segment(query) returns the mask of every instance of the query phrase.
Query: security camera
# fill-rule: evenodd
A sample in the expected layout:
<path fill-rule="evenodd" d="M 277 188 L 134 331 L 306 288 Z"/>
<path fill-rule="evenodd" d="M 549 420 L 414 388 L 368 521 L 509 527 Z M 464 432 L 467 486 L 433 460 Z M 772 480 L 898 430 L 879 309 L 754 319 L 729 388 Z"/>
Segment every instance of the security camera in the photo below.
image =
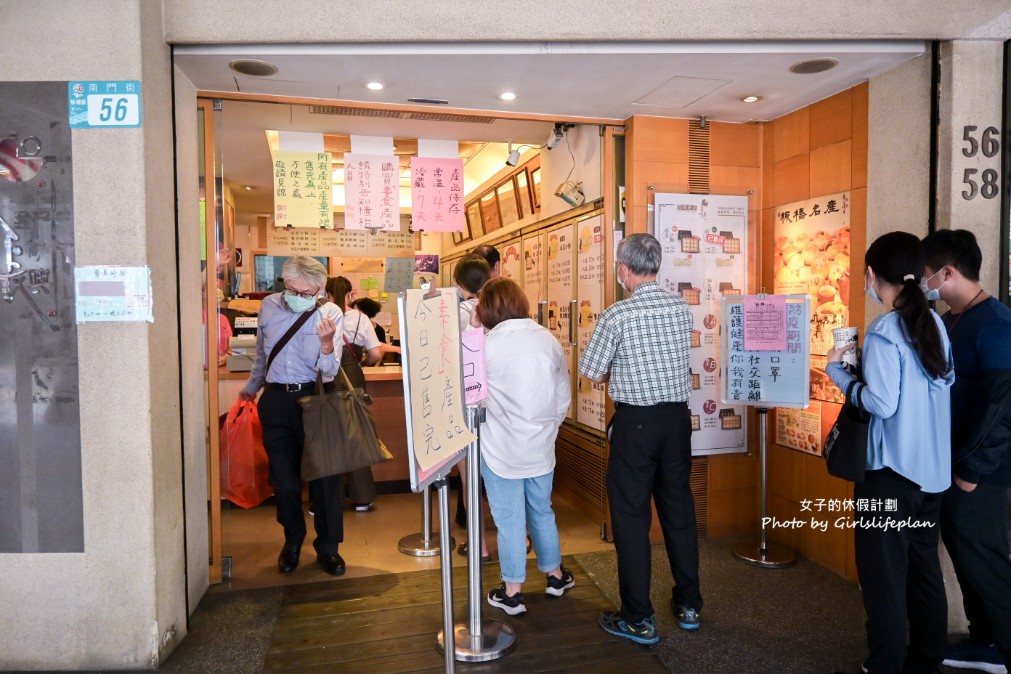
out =
<path fill-rule="evenodd" d="M 511 150 L 505 162 L 509 166 L 513 167 L 517 165 L 520 157 L 520 152 L 517 148 L 513 150 Z"/>
<path fill-rule="evenodd" d="M 546 149 L 551 150 L 563 139 L 564 135 L 562 124 L 555 124 L 545 144 Z"/>

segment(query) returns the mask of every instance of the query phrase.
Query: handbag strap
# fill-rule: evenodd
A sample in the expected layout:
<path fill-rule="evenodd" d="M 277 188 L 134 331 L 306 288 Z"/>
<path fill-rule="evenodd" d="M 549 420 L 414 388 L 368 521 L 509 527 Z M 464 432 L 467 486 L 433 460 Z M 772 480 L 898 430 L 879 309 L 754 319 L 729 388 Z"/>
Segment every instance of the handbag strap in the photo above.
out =
<path fill-rule="evenodd" d="M 274 346 L 268 358 L 264 374 L 264 378 L 266 378 L 273 360 L 280 351 L 294 335 L 323 304 L 322 300 L 317 300 L 316 304 L 313 311 L 305 311 L 289 328 Z"/>

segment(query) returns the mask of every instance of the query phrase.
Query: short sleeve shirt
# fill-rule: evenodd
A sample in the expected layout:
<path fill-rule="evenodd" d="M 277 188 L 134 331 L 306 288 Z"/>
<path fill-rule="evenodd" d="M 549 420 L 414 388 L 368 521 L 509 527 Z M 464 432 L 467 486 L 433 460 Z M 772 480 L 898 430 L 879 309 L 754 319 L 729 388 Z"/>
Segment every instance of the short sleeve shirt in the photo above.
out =
<path fill-rule="evenodd" d="M 601 314 L 596 328 L 580 360 L 579 371 L 588 378 L 597 378 L 610 371 L 609 394 L 614 401 L 632 405 L 647 406 L 668 402 L 687 402 L 691 390 L 689 360 L 692 324 L 692 315 L 685 300 L 667 293 L 653 281 L 638 285 L 629 298 L 614 304 Z"/>

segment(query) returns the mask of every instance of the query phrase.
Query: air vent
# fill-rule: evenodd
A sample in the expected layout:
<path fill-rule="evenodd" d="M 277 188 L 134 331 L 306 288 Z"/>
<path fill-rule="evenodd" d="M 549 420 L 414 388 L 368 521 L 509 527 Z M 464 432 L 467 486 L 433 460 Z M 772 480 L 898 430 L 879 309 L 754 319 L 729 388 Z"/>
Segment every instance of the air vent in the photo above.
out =
<path fill-rule="evenodd" d="M 796 74 L 814 74 L 824 72 L 838 66 L 838 60 L 833 58 L 823 57 L 799 62 L 790 66 L 789 70 Z"/>
<path fill-rule="evenodd" d="M 448 122 L 474 123 L 489 124 L 493 122 L 495 118 L 476 115 L 468 115 L 444 113 L 435 113 L 415 112 L 409 114 L 406 119 L 421 121 Z"/>
<path fill-rule="evenodd" d="M 344 106 L 313 105 L 309 107 L 309 114 L 352 116 L 379 118 L 387 118 L 398 119 L 403 117 L 403 112 L 395 110 L 385 110 Z"/>
<path fill-rule="evenodd" d="M 407 100 L 412 103 L 428 104 L 437 105 L 448 105 L 449 101 L 444 99 L 440 99 L 419 97 L 415 97 L 413 98 L 408 98 Z"/>
<path fill-rule="evenodd" d="M 689 194 L 710 194 L 710 127 L 708 123 L 704 129 L 698 120 L 690 120 L 689 125 Z"/>

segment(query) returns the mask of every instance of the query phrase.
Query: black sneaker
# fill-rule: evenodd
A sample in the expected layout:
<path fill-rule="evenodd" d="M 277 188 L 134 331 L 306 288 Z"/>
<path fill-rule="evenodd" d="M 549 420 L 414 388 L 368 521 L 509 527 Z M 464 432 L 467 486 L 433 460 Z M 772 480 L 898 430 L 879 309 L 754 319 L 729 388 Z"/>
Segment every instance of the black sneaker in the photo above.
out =
<path fill-rule="evenodd" d="M 943 664 L 954 668 L 978 670 L 994 674 L 1006 674 L 1007 669 L 995 644 L 981 644 L 966 638 L 955 644 L 949 645 L 946 649 Z"/>
<path fill-rule="evenodd" d="M 355 503 L 355 512 L 370 512 L 374 510 L 374 502 L 369 502 L 367 503 Z"/>
<path fill-rule="evenodd" d="M 505 584 L 491 591 L 488 595 L 487 600 L 490 605 L 501 609 L 510 615 L 517 615 L 526 612 L 522 591 L 510 597 L 506 593 Z"/>
<path fill-rule="evenodd" d="M 637 643 L 649 645 L 657 643 L 659 639 L 653 616 L 646 618 L 636 623 L 629 623 L 622 619 L 619 612 L 603 612 L 599 620 L 600 626 L 607 632 L 613 635 L 629 639 Z"/>
<path fill-rule="evenodd" d="M 574 586 L 574 576 L 563 564 L 560 568 L 562 574 L 561 578 L 557 578 L 551 575 L 547 575 L 547 585 L 545 591 L 546 594 L 558 597 L 563 596 L 566 591 Z"/>

